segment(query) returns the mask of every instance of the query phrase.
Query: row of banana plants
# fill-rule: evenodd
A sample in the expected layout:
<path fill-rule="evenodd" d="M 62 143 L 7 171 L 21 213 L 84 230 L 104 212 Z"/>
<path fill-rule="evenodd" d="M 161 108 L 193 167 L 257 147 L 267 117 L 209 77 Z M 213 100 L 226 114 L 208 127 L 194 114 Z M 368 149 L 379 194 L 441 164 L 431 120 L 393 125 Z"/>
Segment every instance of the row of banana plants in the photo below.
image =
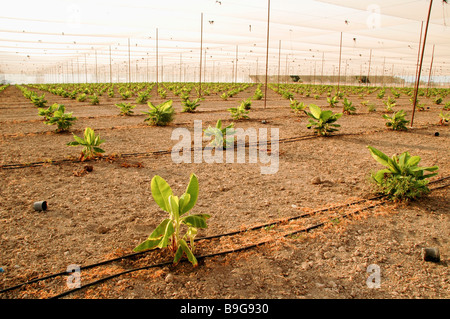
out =
<path fill-rule="evenodd" d="M 10 86 L 10 84 L 5 84 L 7 85 L 0 85 L 0 93 L 6 89 L 6 88 Z"/>

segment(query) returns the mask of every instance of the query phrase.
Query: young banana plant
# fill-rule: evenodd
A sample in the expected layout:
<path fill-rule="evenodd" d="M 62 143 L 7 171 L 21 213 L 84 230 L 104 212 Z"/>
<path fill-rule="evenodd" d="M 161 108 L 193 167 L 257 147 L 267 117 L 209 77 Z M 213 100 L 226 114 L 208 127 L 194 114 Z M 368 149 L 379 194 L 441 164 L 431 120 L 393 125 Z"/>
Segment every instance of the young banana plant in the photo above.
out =
<path fill-rule="evenodd" d="M 101 153 L 105 151 L 98 146 L 104 142 L 104 140 L 100 138 L 100 134 L 96 136 L 94 130 L 88 127 L 84 130 L 84 139 L 77 136 L 73 134 L 75 141 L 70 142 L 66 145 L 71 146 L 80 146 L 78 145 L 84 146 L 80 156 L 80 161 L 88 160 L 93 158 Z"/>
<path fill-rule="evenodd" d="M 413 199 L 429 192 L 427 186 L 428 182 L 426 179 L 437 175 L 438 166 L 426 167 L 419 167 L 418 164 L 421 159 L 419 156 L 410 156 L 409 152 L 405 152 L 398 156 L 396 155 L 390 157 L 379 150 L 371 146 L 367 146 L 373 158 L 378 162 L 387 168 L 378 171 L 372 174 L 372 180 L 376 183 L 383 193 L 395 199 Z M 425 174 L 426 171 L 433 173 Z"/>
<path fill-rule="evenodd" d="M 169 217 L 161 222 L 146 240 L 133 249 L 137 252 L 151 249 L 171 247 L 172 251 L 175 253 L 173 262 L 177 264 L 185 253 L 187 258 L 195 267 L 199 264 L 193 253 L 194 247 L 194 239 L 197 234 L 198 228 L 207 228 L 206 220 L 211 216 L 207 214 L 187 214 L 194 206 L 198 198 L 199 188 L 198 180 L 196 174 L 191 174 L 189 183 L 184 194 L 179 197 L 173 195 L 172 189 L 166 181 L 160 176 L 154 176 L 151 182 L 151 189 L 153 198 L 159 207 L 164 211 L 169 213 Z M 184 233 L 182 228 L 187 228 Z"/>
<path fill-rule="evenodd" d="M 151 125 L 162 126 L 168 125 L 173 120 L 174 116 L 173 101 L 169 100 L 167 101 L 155 106 L 150 102 L 148 102 L 149 110 L 148 112 L 144 111 L 142 113 L 149 115 L 144 121 L 148 121 Z"/>
<path fill-rule="evenodd" d="M 315 104 L 310 104 L 309 107 L 310 112 L 303 111 L 310 117 L 307 127 L 308 128 L 314 127 L 314 129 L 319 136 L 329 136 L 333 132 L 338 131 L 337 127 L 340 127 L 340 125 L 335 123 L 344 113 L 339 113 L 333 114 L 333 112 L 329 110 L 323 111 Z"/>
<path fill-rule="evenodd" d="M 205 136 L 209 137 L 214 136 L 214 140 L 210 142 L 209 146 L 221 148 L 225 149 L 230 146 L 234 145 L 235 138 L 234 134 L 235 132 L 234 127 L 234 123 L 230 124 L 224 128 L 222 128 L 222 121 L 219 119 L 217 122 L 215 127 L 210 126 L 206 129 L 204 131 Z"/>
<path fill-rule="evenodd" d="M 388 127 L 390 127 L 394 130 L 407 130 L 406 124 L 409 122 L 404 118 L 406 114 L 404 110 L 399 110 L 399 111 L 395 113 L 390 117 L 389 115 L 385 114 L 383 116 L 384 119 L 389 120 L 384 124 Z"/>

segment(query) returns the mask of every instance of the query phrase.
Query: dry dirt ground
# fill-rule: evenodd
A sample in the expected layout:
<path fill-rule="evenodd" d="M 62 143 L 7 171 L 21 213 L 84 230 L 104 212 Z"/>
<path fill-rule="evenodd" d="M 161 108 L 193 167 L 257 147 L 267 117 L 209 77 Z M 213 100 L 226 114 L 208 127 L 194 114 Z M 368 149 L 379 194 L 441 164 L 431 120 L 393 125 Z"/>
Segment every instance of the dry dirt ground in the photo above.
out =
<path fill-rule="evenodd" d="M 181 99 L 170 94 L 176 110 L 175 122 L 166 127 L 151 127 L 144 122 L 147 105 L 138 105 L 133 116 L 122 117 L 114 104 L 122 101 L 118 98 L 100 97 L 100 105 L 95 106 L 46 93 L 48 104 L 61 103 L 78 118 L 70 133 L 54 133 L 55 128 L 43 124 L 35 108 L 16 87 L 10 86 L 0 94 L 0 164 L 47 162 L 43 165 L 13 169 L 1 168 L 0 209 L 1 236 L 0 263 L 0 290 L 36 278 L 63 271 L 70 265 L 85 266 L 129 254 L 167 215 L 158 208 L 151 195 L 150 182 L 154 175 L 162 176 L 179 196 L 184 190 L 192 172 L 198 176 L 200 187 L 199 199 L 192 213 L 209 213 L 208 228 L 200 231 L 199 237 L 223 234 L 275 221 L 285 221 L 279 225 L 197 243 L 196 256 L 239 248 L 267 240 L 266 244 L 237 252 L 200 259 L 198 268 L 187 262 L 132 272 L 72 293 L 63 298 L 126 299 L 130 298 L 163 299 L 186 298 L 202 299 L 235 298 L 281 299 L 366 298 L 417 298 L 446 299 L 450 297 L 449 255 L 450 207 L 448 187 L 432 191 L 426 198 L 410 203 L 383 203 L 345 219 L 335 219 L 312 232 L 283 236 L 284 231 L 298 229 L 367 206 L 368 202 L 342 209 L 331 209 L 308 218 L 287 222 L 289 218 L 324 208 L 371 198 L 375 194 L 368 177 L 371 171 L 383 168 L 370 156 L 366 146 L 371 145 L 390 155 L 407 151 L 422 158 L 421 166 L 439 165 L 439 174 L 435 179 L 450 175 L 449 147 L 450 143 L 450 127 L 437 125 L 442 107 L 424 99 L 430 108 L 415 114 L 414 127 L 402 133 L 387 129 L 383 117 L 383 103 L 374 95 L 364 98 L 376 103 L 378 111 L 370 114 L 356 95 L 348 97 L 357 107 L 357 115 L 345 115 L 339 120 L 340 130 L 331 137 L 303 139 L 286 142 L 288 138 L 312 136 L 312 131 L 306 128 L 307 118 L 290 112 L 289 102 L 269 89 L 266 109 L 261 101 L 253 101 L 249 120 L 235 122 L 237 128 L 279 128 L 279 168 L 275 174 L 261 175 L 262 163 L 174 163 L 170 155 L 144 153 L 170 149 L 179 141 L 170 139 L 175 128 L 186 128 L 193 133 L 194 120 L 202 120 L 203 129 L 221 119 L 227 124 L 232 121 L 227 108 L 237 106 L 241 100 L 253 95 L 255 85 L 224 102 L 216 94 L 206 97 L 195 114 L 181 113 Z M 116 272 L 172 260 L 172 255 L 166 250 L 156 250 L 148 253 L 81 272 L 81 283 L 85 284 Z M 78 158 L 80 148 L 65 146 L 73 140 L 71 132 L 80 136 L 86 127 L 91 127 L 107 141 L 101 146 L 107 151 L 103 159 L 81 163 L 76 160 L 58 161 Z M 68 290 L 65 276 L 0 294 L 3 299 L 47 298 Z M 423 261 L 422 248 L 437 247 L 440 251 L 440 262 Z M 295 96 L 301 101 L 327 107 L 326 96 L 317 99 Z M 405 109 L 411 118 L 409 98 L 402 96 L 394 110 Z M 42 200 L 48 201 L 48 210 L 41 212 L 33 210 L 32 203 Z M 372 264 L 378 267 L 379 281 L 373 280 L 375 273 L 367 271 Z M 90 173 L 82 171 L 87 163 L 94 168 Z M 151 99 L 154 103 L 162 102 L 154 93 Z M 132 157 L 116 155 L 138 153 Z M 370 283 L 379 283 L 378 287 L 370 287 Z M 340 111 L 341 104 L 332 111 Z"/>

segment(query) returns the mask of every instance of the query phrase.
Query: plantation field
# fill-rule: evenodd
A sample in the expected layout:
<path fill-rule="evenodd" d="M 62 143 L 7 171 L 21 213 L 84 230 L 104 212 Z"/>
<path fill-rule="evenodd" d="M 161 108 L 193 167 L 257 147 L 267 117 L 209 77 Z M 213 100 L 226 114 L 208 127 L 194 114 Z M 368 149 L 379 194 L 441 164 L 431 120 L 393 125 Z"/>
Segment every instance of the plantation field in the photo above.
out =
<path fill-rule="evenodd" d="M 194 113 L 183 112 L 180 90 L 184 87 L 191 98 L 196 96 L 196 85 L 160 83 L 166 94 L 162 96 L 154 83 L 130 85 L 93 84 L 88 96 L 96 92 L 100 103 L 93 106 L 90 100 L 81 101 L 61 93 L 85 88 L 83 84 L 69 85 L 21 85 L 26 89 L 45 96 L 46 107 L 58 102 L 77 119 L 67 132 L 56 132 L 56 126 L 45 125 L 36 107 L 17 86 L 9 86 L 0 92 L 0 145 L 1 209 L 0 290 L 35 278 L 65 270 L 70 265 L 87 265 L 132 253 L 133 248 L 145 240 L 166 216 L 152 198 L 150 182 L 157 174 L 167 181 L 177 196 L 186 189 L 190 174 L 195 173 L 199 181 L 199 196 L 193 212 L 211 215 L 206 229 L 200 229 L 198 237 L 218 235 L 276 221 L 287 221 L 280 225 L 197 243 L 196 256 L 241 248 L 270 238 L 269 243 L 245 250 L 202 259 L 196 268 L 186 261 L 134 272 L 70 294 L 67 298 L 449 298 L 450 210 L 448 187 L 432 190 L 428 196 L 408 203 L 387 202 L 364 210 L 348 218 L 337 219 L 341 214 L 364 206 L 356 204 L 344 209 L 331 209 L 317 215 L 315 219 L 285 220 L 305 213 L 358 201 L 371 199 L 376 194 L 369 174 L 384 167 L 371 156 L 367 146 L 371 145 L 390 156 L 406 152 L 421 157 L 420 166 L 439 166 L 438 174 L 431 181 L 450 176 L 450 131 L 448 123 L 439 124 L 440 114 L 450 100 L 447 89 L 430 89 L 430 94 L 418 96 L 423 109 L 415 112 L 413 129 L 409 127 L 412 109 L 408 88 L 386 88 L 383 97 L 377 97 L 382 88 L 344 87 L 340 90 L 355 107 L 354 114 L 344 114 L 336 121 L 340 126 L 331 136 L 320 137 L 307 127 L 308 117 L 304 112 L 294 113 L 289 97 L 307 105 L 315 104 L 334 113 L 342 112 L 344 96 L 333 108 L 327 100 L 327 92 L 334 94 L 335 87 L 281 84 L 282 91 L 276 92 L 277 85 L 273 83 L 267 91 L 267 101 L 253 99 L 258 84 L 204 84 L 203 97 Z M 275 128 L 279 131 L 279 161 L 276 174 L 261 174 L 261 167 L 271 165 L 260 161 L 240 163 L 174 163 L 170 153 L 180 138 L 171 139 L 175 128 L 186 128 L 194 135 L 194 120 L 201 120 L 202 129 L 215 125 L 220 118 L 226 126 L 233 122 L 236 128 L 261 130 Z M 119 271 L 174 259 L 169 251 L 157 249 L 139 257 L 111 263 L 100 269 L 82 272 L 82 284 Z M 152 126 L 145 122 L 148 104 L 136 102 L 137 94 L 146 90 L 155 105 L 171 99 L 175 110 L 174 120 L 168 126 Z M 81 137 L 86 127 L 90 127 L 106 141 L 100 146 L 105 152 L 101 158 L 79 162 L 81 147 L 67 146 L 75 134 Z M 0 298 L 46 298 L 67 290 L 63 276 L 59 281 L 35 284 L 0 294 Z M 386 126 L 386 101 L 396 93 L 400 94 L 392 108 L 394 112 L 405 110 L 408 130 L 396 131 Z M 381 287 L 369 288 L 366 283 L 368 265 L 377 264 L 381 270 Z M 299 228 L 327 220 L 326 226 L 309 232 L 282 237 L 283 227 Z M 252 100 L 247 119 L 234 120 L 228 110 L 248 99 Z M 441 261 L 437 263 L 423 261 L 420 251 L 427 247 L 440 247 Z M 131 116 L 121 116 L 117 103 L 129 103 L 136 105 Z M 33 202 L 48 201 L 48 211 L 33 211 Z M 120 87 L 125 87 L 133 93 L 127 100 L 122 97 Z M 222 93 L 242 88 L 225 100 Z M 443 95 L 443 101 L 437 105 L 435 98 Z M 92 165 L 92 172 L 85 171 L 85 165 Z"/>

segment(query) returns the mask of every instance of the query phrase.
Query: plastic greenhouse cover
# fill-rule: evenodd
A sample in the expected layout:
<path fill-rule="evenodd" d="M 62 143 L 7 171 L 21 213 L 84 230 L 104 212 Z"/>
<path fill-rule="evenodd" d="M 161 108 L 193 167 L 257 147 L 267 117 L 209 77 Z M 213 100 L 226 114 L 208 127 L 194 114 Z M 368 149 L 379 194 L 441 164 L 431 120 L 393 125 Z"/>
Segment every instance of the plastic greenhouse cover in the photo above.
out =
<path fill-rule="evenodd" d="M 0 75 L 23 74 L 33 75 L 54 73 L 58 70 L 70 71 L 70 66 L 83 67 L 87 64 L 91 73 L 94 67 L 115 68 L 127 64 L 155 67 L 156 54 L 160 66 L 176 68 L 181 65 L 195 68 L 200 62 L 200 45 L 206 66 L 229 69 L 235 65 L 255 73 L 263 73 L 266 53 L 268 6 L 269 0 L 196 0 L 184 1 L 180 0 L 78 1 L 45 0 L 35 1 L 9 1 L 3 6 L 0 15 Z M 429 1 L 383 0 L 376 1 L 336 0 L 270 0 L 269 72 L 274 73 L 281 62 L 286 73 L 306 73 L 323 63 L 326 73 L 334 72 L 339 61 L 340 37 L 342 32 L 342 61 L 353 73 L 366 72 L 370 58 L 371 67 L 410 74 L 415 72 L 422 21 L 426 20 L 429 5 Z M 448 4 L 438 1 L 434 1 L 428 33 L 425 55 L 425 64 L 429 63 L 432 48 L 435 44 L 434 60 L 438 71 L 446 75 L 450 71 L 445 63 L 450 57 L 450 35 L 447 24 L 450 20 Z"/>

